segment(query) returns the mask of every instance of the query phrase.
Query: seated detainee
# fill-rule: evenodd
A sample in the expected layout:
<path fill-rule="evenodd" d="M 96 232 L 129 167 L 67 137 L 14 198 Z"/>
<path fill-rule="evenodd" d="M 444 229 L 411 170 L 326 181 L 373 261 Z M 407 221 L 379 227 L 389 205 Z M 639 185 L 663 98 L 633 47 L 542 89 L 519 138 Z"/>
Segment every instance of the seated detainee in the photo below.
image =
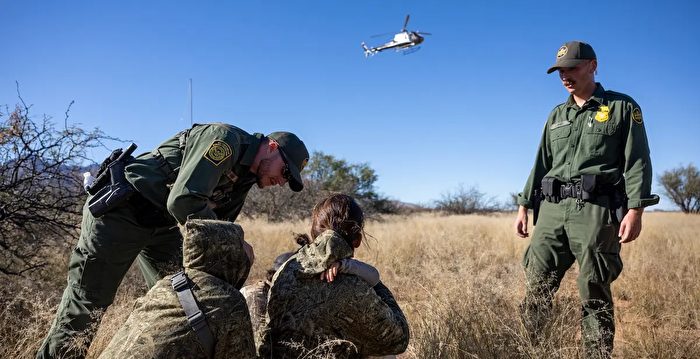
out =
<path fill-rule="evenodd" d="M 294 358 L 312 353 L 331 357 L 352 358 L 397 354 L 406 350 L 409 340 L 409 327 L 404 315 L 387 287 L 379 281 L 379 274 L 373 267 L 352 258 L 364 237 L 364 214 L 354 199 L 346 195 L 334 194 L 319 202 L 312 211 L 312 241 L 306 236 L 304 246 L 283 265 L 275 275 L 269 294 L 267 320 L 258 354 L 263 358 Z"/>
<path fill-rule="evenodd" d="M 241 291 L 247 303 L 249 311 L 256 344 L 260 344 L 258 342 L 261 337 L 260 333 L 264 327 L 267 310 L 267 301 L 269 289 L 271 285 L 272 279 L 276 271 L 296 252 L 286 252 L 276 257 L 271 268 L 267 270 L 266 279 L 243 287 Z"/>
<path fill-rule="evenodd" d="M 156 283 L 145 296 L 137 300 L 134 310 L 103 352 L 100 358 L 255 358 L 255 348 L 250 318 L 245 300 L 239 290 L 246 279 L 252 264 L 252 248 L 245 242 L 242 228 L 231 222 L 214 220 L 190 219 L 181 228 L 183 239 L 183 261 L 184 271 L 189 279 L 187 283 L 199 309 L 204 315 L 209 332 L 209 340 L 202 340 L 202 327 L 196 332 L 190 323 L 179 297 L 185 291 L 179 288 L 177 294 L 171 282 L 172 275 L 167 276 Z M 214 343 L 207 346 L 207 341 Z"/>

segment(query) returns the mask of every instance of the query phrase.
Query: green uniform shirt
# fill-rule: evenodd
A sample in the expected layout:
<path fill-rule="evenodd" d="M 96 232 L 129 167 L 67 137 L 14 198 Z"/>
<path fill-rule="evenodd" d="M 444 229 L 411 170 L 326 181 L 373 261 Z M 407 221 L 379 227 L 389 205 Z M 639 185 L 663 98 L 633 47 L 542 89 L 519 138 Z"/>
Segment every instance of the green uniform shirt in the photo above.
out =
<path fill-rule="evenodd" d="M 540 187 L 542 178 L 546 176 L 555 177 L 564 182 L 579 181 L 582 174 L 600 175 L 602 184 L 614 184 L 624 175 L 625 188 L 628 199 L 628 208 L 644 207 L 658 203 L 659 197 L 651 194 L 652 169 L 647 138 L 639 105 L 629 96 L 611 91 L 607 91 L 598 83 L 592 96 L 581 108 L 576 104 L 572 96 L 564 103 L 554 108 L 545 125 L 534 166 L 522 193 L 518 194 L 518 204 L 531 209 L 534 190 Z"/>
<path fill-rule="evenodd" d="M 135 187 L 140 194 L 160 209 L 167 210 L 179 223 L 184 223 L 191 214 L 194 218 L 219 219 L 234 221 L 240 212 L 249 189 L 256 183 L 257 177 L 249 170 L 260 144 L 263 134 L 251 135 L 236 127 L 227 124 L 215 123 L 213 124 L 195 125 L 189 130 L 178 134 L 164 142 L 151 152 L 140 155 L 126 167 L 126 178 Z"/>

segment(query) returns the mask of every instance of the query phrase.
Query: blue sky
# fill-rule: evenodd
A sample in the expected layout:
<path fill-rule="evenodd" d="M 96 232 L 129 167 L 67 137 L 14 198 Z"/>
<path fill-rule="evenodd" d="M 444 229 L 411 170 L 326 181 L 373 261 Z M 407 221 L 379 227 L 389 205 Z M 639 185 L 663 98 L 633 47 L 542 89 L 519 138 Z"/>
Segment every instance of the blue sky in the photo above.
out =
<path fill-rule="evenodd" d="M 544 74 L 561 44 L 574 38 L 592 43 L 600 61 L 597 79 L 608 89 L 630 94 L 642 107 L 649 137 L 655 177 L 663 171 L 691 161 L 700 166 L 700 126 L 696 88 L 700 82 L 700 26 L 697 20 L 700 8 L 696 1 L 583 1 L 575 8 L 549 1 L 276 1 L 202 2 L 166 1 L 4 1 L 0 2 L 0 31 L 3 41 L 0 63 L 0 104 L 17 103 L 15 80 L 35 115 L 48 114 L 61 121 L 67 105 L 75 99 L 70 119 L 87 127 L 98 127 L 110 135 L 135 141 L 144 152 L 189 124 L 188 79 L 194 79 L 194 122 L 227 122 L 252 132 L 295 131 L 312 150 L 320 150 L 352 162 L 367 162 L 379 173 L 378 190 L 391 197 L 410 202 L 428 202 L 461 184 L 473 186 L 503 201 L 521 189 L 529 173 L 544 121 L 552 108 L 568 96 L 555 75 Z M 400 30 L 405 14 L 412 14 L 409 28 L 433 33 L 418 52 L 408 55 L 386 52 L 365 60 L 360 45 L 363 40 L 374 46 L 386 40 L 370 35 Z M 659 208 L 674 208 L 665 199 Z M 105 153 L 93 154 L 99 160 Z"/>

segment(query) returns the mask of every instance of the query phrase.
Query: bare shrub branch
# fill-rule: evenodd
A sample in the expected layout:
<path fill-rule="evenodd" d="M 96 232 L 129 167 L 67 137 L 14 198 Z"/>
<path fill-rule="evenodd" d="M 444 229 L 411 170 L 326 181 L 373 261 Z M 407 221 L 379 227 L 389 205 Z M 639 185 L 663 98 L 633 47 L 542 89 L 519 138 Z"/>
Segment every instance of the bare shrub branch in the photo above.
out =
<path fill-rule="evenodd" d="M 72 242 L 76 239 L 80 213 L 80 206 L 84 199 L 84 193 L 81 181 L 81 173 L 85 165 L 93 163 L 85 154 L 90 148 L 103 147 L 104 140 L 114 140 L 97 129 L 87 131 L 76 125 L 69 124 L 68 120 L 71 103 L 66 111 L 62 129 L 57 129 L 49 116 L 44 115 L 37 121 L 30 116 L 31 105 L 27 105 L 20 95 L 18 89 L 19 103 L 12 111 L 5 105 L 5 111 L 0 114 L 0 273 L 18 275 L 43 267 L 46 263 L 41 256 L 42 250 Z"/>
<path fill-rule="evenodd" d="M 501 209 L 494 197 L 488 197 L 475 186 L 466 188 L 461 184 L 454 190 L 443 193 L 440 199 L 435 202 L 435 209 L 450 214 L 471 214 L 475 213 L 479 214 L 495 212 Z"/>
<path fill-rule="evenodd" d="M 692 163 L 685 167 L 681 166 L 664 172 L 659 178 L 664 190 L 664 194 L 672 201 L 685 213 L 700 213 L 700 172 Z"/>
<path fill-rule="evenodd" d="M 353 164 L 322 152 L 314 152 L 307 166 L 302 173 L 304 180 L 304 189 L 298 193 L 290 191 L 286 188 L 275 187 L 261 190 L 256 187 L 252 188 L 246 200 L 242 214 L 248 217 L 256 217 L 261 216 L 275 222 L 287 220 L 308 218 L 314 205 L 322 198 L 333 192 L 347 193 L 357 199 L 367 216 L 397 212 L 397 207 L 395 203 L 377 192 L 374 185 L 378 177 L 373 169 L 367 163 Z"/>

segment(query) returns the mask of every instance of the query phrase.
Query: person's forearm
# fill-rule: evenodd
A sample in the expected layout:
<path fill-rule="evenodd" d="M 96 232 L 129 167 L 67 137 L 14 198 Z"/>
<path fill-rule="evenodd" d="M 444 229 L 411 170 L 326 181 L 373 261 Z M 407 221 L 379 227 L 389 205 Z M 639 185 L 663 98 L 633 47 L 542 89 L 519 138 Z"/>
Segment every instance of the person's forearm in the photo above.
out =
<path fill-rule="evenodd" d="M 374 287 L 378 283 L 380 282 L 380 278 L 378 270 L 372 266 L 363 262 L 350 258 L 346 258 L 341 261 L 341 265 L 340 272 L 343 273 L 352 274 L 358 276 L 367 282 L 370 286 Z"/>

